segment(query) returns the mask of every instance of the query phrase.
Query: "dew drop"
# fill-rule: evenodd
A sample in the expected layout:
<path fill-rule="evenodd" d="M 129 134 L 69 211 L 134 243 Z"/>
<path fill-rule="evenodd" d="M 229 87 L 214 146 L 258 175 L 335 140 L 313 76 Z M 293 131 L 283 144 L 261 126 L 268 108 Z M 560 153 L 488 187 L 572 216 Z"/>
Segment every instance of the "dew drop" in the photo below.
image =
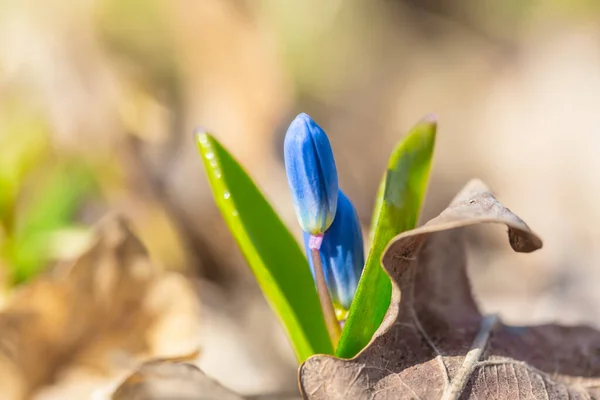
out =
<path fill-rule="evenodd" d="M 209 145 L 209 141 L 207 136 L 201 133 L 199 134 L 198 135 L 199 140 L 201 144 L 201 145 L 205 146 Z"/>
<path fill-rule="evenodd" d="M 228 192 L 224 192 L 223 196 L 225 200 L 226 199 L 229 199 L 230 197 L 230 193 Z"/>

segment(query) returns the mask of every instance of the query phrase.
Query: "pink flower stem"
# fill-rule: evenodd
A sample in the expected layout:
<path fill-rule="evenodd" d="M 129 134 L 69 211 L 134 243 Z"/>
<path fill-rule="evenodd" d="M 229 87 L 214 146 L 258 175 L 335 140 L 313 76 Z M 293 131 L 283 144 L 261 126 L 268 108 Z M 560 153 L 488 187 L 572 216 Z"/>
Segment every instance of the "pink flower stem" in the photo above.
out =
<path fill-rule="evenodd" d="M 329 292 L 327 287 L 322 263 L 319 251 L 322 241 L 323 235 L 311 235 L 309 242 L 315 275 L 315 279 L 321 307 L 324 317 L 325 322 L 334 350 L 337 346 L 341 335 L 341 328 L 336 316 Z"/>

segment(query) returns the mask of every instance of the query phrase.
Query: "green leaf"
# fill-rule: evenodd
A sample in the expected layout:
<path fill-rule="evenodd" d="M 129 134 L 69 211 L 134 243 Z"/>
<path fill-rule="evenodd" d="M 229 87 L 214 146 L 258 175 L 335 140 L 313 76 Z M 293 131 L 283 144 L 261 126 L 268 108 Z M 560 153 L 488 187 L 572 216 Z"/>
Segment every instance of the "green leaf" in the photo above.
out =
<path fill-rule="evenodd" d="M 326 328 L 318 297 L 306 258 L 296 241 L 250 178 L 243 169 L 218 141 L 208 134 L 201 133 L 196 136 L 197 145 L 202 156 L 216 202 L 228 226 L 253 272 L 265 296 L 282 323 L 292 344 L 300 363 L 316 353 L 333 354 L 333 349 Z"/>
<path fill-rule="evenodd" d="M 391 239 L 401 232 L 415 228 L 427 186 L 436 135 L 436 123 L 433 118 L 427 117 L 411 129 L 407 136 L 397 145 L 391 156 L 384 182 L 380 188 L 372 224 L 374 231 L 372 243 L 367 259 L 336 353 L 337 357 L 348 358 L 353 357 L 366 346 L 381 323 L 389 306 L 391 297 L 391 282 L 381 265 L 382 253 Z"/>
<path fill-rule="evenodd" d="M 71 162 L 56 165 L 48 170 L 43 176 L 43 184 L 34 187 L 28 202 L 24 202 L 25 206 L 17 216 L 17 222 L 11 243 L 10 256 L 13 267 L 12 276 L 13 283 L 22 283 L 34 277 L 47 262 L 51 256 L 52 252 L 50 247 L 52 235 L 63 229 L 71 227 L 82 204 L 95 188 L 95 183 L 92 171 L 84 163 Z"/>
<path fill-rule="evenodd" d="M 48 130 L 46 125 L 36 116 L 32 115 L 20 106 L 9 100 L 0 111 L 0 125 L 2 129 L 0 136 L 0 149 L 2 149 L 2 157 L 0 157 L 0 224 L 10 234 L 12 233 L 19 192 L 27 175 L 47 156 L 48 141 L 47 134 Z"/>

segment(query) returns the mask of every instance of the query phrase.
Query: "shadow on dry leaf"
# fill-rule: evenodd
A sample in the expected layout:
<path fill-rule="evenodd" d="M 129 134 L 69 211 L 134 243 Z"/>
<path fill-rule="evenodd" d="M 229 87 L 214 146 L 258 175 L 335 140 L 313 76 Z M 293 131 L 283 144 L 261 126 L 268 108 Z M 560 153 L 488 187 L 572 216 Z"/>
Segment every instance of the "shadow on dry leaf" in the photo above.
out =
<path fill-rule="evenodd" d="M 367 347 L 353 359 L 345 360 L 329 356 L 313 356 L 300 367 L 300 385 L 304 395 L 311 399 L 568 399 L 590 399 L 600 397 L 600 332 L 585 326 L 569 327 L 554 325 L 515 327 L 503 325 L 495 315 L 482 316 L 472 296 L 466 269 L 466 256 L 458 227 L 487 222 L 507 224 L 510 245 L 516 252 L 532 252 L 542 247 L 541 241 L 522 220 L 498 202 L 481 181 L 471 181 L 442 213 L 420 228 L 401 234 L 390 243 L 383 257 L 383 266 L 392 278 L 393 286 L 392 302 L 385 319 Z"/>
<path fill-rule="evenodd" d="M 37 399 L 60 398 L 87 398 L 100 387 L 109 385 L 116 379 L 120 379 L 141 361 L 151 357 L 187 354 L 197 349 L 199 303 L 192 287 L 183 276 L 158 270 L 153 267 L 143 246 L 121 219 L 110 218 L 98 226 L 96 243 L 73 263 L 60 266 L 48 277 L 41 278 L 21 288 L 0 314 L 0 368 L 1 398 L 10 400 L 33 397 Z"/>

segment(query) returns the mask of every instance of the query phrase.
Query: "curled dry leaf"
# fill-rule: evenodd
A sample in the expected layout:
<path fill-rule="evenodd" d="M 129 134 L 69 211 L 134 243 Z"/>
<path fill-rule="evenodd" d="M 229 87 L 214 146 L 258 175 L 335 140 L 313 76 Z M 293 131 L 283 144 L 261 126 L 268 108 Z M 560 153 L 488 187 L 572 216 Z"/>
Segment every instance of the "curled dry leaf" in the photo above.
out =
<path fill-rule="evenodd" d="M 124 221 L 114 218 L 104 220 L 97 230 L 95 244 L 74 262 L 60 266 L 48 277 L 41 278 L 26 285 L 16 292 L 0 315 L 0 379 L 3 399 L 21 399 L 36 394 L 37 398 L 88 398 L 101 384 L 105 385 L 129 372 L 133 366 L 151 357 L 187 354 L 198 349 L 198 300 L 191 285 L 183 276 L 154 269 L 143 245 L 132 233 Z M 90 385 L 83 384 L 88 378 Z"/>
<path fill-rule="evenodd" d="M 192 364 L 170 360 L 157 360 L 145 363 L 124 381 L 117 389 L 113 395 L 112 400 L 161 400 L 166 399 L 193 400 L 242 400 L 242 397 L 213 380 Z"/>
<path fill-rule="evenodd" d="M 311 357 L 300 367 L 300 385 L 305 397 L 312 399 L 532 399 L 590 399 L 600 397 L 600 332 L 589 327 L 549 325 L 518 327 L 503 325 L 496 316 L 482 316 L 472 296 L 466 269 L 466 257 L 459 227 L 486 222 L 504 223 L 507 227 L 510 245 L 516 252 L 530 252 L 542 247 L 541 241 L 522 220 L 498 202 L 481 181 L 471 181 L 441 214 L 420 228 L 399 235 L 390 243 L 383 257 L 383 265 L 393 281 L 392 301 L 385 319 L 367 347 L 353 359 L 346 360 L 320 355 Z"/>
<path fill-rule="evenodd" d="M 245 397 L 225 387 L 207 375 L 196 366 L 185 362 L 195 358 L 194 354 L 182 357 L 159 359 L 149 361 L 143 364 L 119 385 L 112 395 L 111 400 L 164 400 L 168 399 L 179 400 L 241 400 L 245 399 L 262 400 L 300 400 L 298 393 L 275 393 Z"/>

